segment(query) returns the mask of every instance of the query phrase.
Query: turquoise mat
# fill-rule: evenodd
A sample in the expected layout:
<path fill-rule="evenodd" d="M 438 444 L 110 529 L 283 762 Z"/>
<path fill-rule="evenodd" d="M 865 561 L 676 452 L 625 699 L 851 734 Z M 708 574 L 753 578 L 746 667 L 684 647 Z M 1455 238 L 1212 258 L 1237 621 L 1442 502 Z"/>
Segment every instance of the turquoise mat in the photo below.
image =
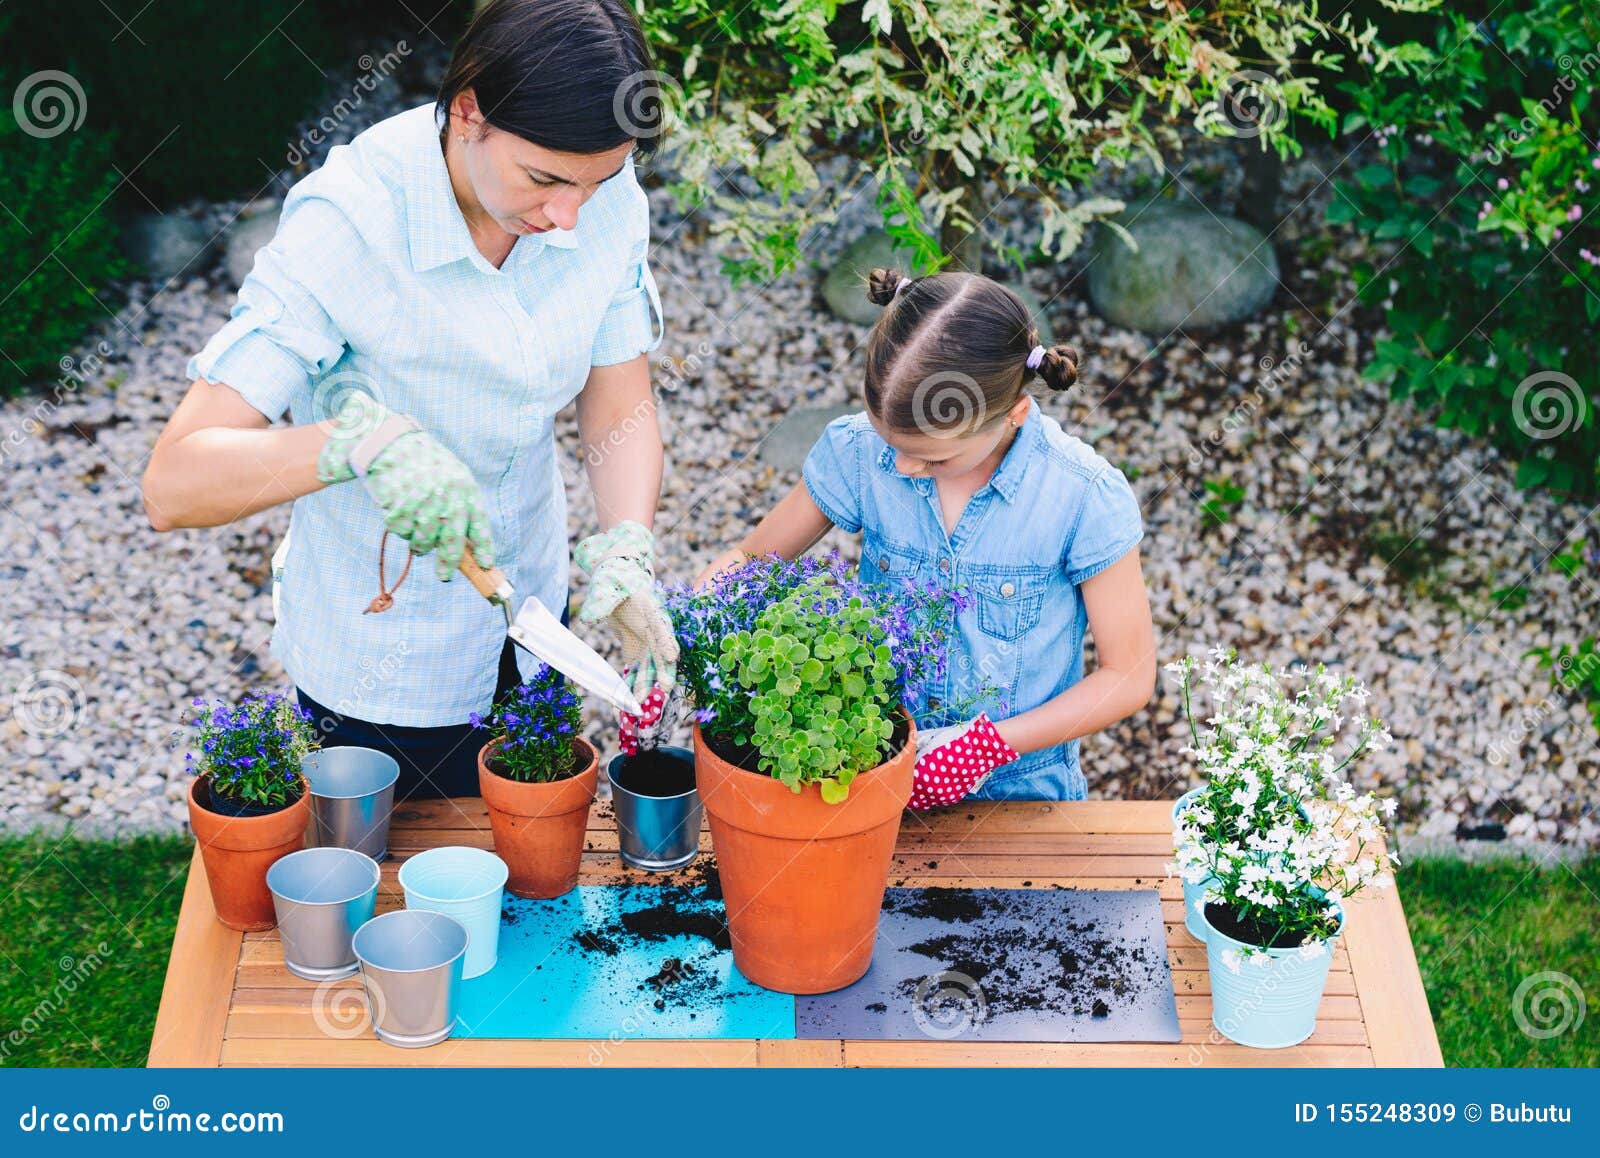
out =
<path fill-rule="evenodd" d="M 656 886 L 583 886 L 550 902 L 507 897 L 503 906 L 496 967 L 464 983 L 455 1037 L 573 1039 L 794 1038 L 795 999 L 754 986 L 735 969 L 727 939 L 724 904 L 699 890 Z"/>

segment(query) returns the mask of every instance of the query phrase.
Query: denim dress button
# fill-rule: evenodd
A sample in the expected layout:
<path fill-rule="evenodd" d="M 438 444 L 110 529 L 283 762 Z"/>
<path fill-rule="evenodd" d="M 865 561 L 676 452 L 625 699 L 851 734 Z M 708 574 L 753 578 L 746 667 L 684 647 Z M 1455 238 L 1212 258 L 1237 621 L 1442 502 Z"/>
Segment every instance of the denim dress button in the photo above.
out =
<path fill-rule="evenodd" d="M 1009 597 L 1015 594 L 1015 585 L 1009 581 L 1002 584 L 1000 588 L 1000 593 L 1002 596 Z"/>
<path fill-rule="evenodd" d="M 952 567 L 949 558 L 941 558 L 938 563 L 938 567 L 941 572 L 948 573 Z"/>

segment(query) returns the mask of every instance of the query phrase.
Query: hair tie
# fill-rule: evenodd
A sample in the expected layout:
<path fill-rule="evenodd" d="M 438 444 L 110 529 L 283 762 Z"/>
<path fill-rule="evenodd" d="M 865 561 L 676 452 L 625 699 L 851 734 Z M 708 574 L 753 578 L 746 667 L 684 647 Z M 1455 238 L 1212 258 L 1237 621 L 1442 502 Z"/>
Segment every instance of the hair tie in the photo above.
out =
<path fill-rule="evenodd" d="M 1035 345 L 1028 355 L 1026 361 L 1027 368 L 1031 370 L 1037 370 L 1042 362 L 1047 349 L 1042 345 Z"/>
<path fill-rule="evenodd" d="M 902 277 L 899 282 L 894 292 L 894 296 L 897 297 L 908 287 L 913 284 L 913 279 L 906 277 Z"/>

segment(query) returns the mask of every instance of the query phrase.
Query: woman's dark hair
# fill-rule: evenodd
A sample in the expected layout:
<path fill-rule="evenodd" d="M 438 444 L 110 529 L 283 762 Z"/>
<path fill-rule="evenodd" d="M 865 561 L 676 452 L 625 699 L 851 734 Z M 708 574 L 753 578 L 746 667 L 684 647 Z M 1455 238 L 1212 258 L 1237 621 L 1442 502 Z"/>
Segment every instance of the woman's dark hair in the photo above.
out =
<path fill-rule="evenodd" d="M 662 133 L 663 106 L 654 63 L 637 17 L 625 0 L 494 0 L 475 17 L 455 47 L 436 99 L 436 113 L 447 118 L 457 95 L 472 88 L 481 112 L 488 124 L 550 150 L 582 154 L 603 153 L 633 140 L 640 153 L 652 153 Z"/>
<path fill-rule="evenodd" d="M 1027 307 L 1013 291 L 983 275 L 953 272 L 917 278 L 899 290 L 906 277 L 900 270 L 877 268 L 868 275 L 868 295 L 873 302 L 886 307 L 870 335 L 866 358 L 865 401 L 869 412 L 891 429 L 945 437 L 972 435 L 1005 415 L 1023 394 L 1029 375 L 1036 374 L 1053 391 L 1066 391 L 1076 382 L 1079 356 L 1073 346 L 1061 344 L 1045 349 L 1036 370 L 1026 365 L 1038 341 L 1037 331 Z"/>

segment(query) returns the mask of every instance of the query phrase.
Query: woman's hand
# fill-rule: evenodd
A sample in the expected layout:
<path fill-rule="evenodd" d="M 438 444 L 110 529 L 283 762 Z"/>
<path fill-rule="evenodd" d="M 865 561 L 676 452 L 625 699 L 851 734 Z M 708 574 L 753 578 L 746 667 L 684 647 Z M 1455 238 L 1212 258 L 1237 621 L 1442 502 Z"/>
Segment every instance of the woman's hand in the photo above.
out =
<path fill-rule="evenodd" d="M 729 550 L 716 557 L 696 578 L 693 585 L 697 589 L 702 588 L 719 574 L 735 568 L 749 561 L 749 556 L 742 550 L 736 547 Z"/>
<path fill-rule="evenodd" d="M 466 464 L 408 417 L 393 415 L 368 395 L 353 393 L 346 399 L 318 462 L 318 477 L 326 484 L 361 477 L 368 492 L 384 511 L 389 531 L 408 540 L 413 554 L 435 554 L 437 577 L 448 582 L 459 566 L 466 544 L 470 542 L 480 566 L 493 567 L 493 541 L 481 490 Z"/>
<path fill-rule="evenodd" d="M 632 691 L 642 702 L 656 685 L 669 693 L 676 682 L 676 666 L 679 650 L 672 623 L 656 598 L 654 580 L 654 539 L 650 530 L 634 520 L 626 520 L 607 531 L 586 538 L 575 548 L 574 560 L 591 578 L 591 587 L 577 618 L 586 622 L 609 621 L 622 643 L 624 668 L 633 672 Z"/>

